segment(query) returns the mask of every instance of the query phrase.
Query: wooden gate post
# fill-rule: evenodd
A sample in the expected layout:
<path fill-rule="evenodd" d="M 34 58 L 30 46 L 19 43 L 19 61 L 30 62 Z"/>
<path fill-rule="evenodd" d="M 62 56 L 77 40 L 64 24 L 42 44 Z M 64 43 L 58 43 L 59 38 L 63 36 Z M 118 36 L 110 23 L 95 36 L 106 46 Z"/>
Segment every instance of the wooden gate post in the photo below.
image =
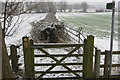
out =
<path fill-rule="evenodd" d="M 84 48 L 83 55 L 83 78 L 85 78 L 86 80 L 87 75 L 86 77 L 87 71 L 87 66 L 86 68 L 87 64 L 86 66 L 87 62 L 87 58 L 86 60 L 87 52 L 87 39 L 84 39 L 84 46 L 83 50 Z"/>
<path fill-rule="evenodd" d="M 11 57 L 12 68 L 15 73 L 19 72 L 18 71 L 18 62 L 17 49 L 15 45 L 11 45 L 10 47 Z"/>
<path fill-rule="evenodd" d="M 96 48 L 95 51 L 95 59 L 94 72 L 94 78 L 99 78 L 100 76 L 100 57 L 101 51 Z"/>
<path fill-rule="evenodd" d="M 110 58 L 109 57 L 109 51 L 106 51 L 105 49 L 105 55 L 104 68 L 104 78 L 108 78 L 108 73 L 109 75 L 108 71 Z"/>
<path fill-rule="evenodd" d="M 83 29 L 79 27 L 78 32 L 78 42 L 80 45 L 81 41 L 80 42 L 81 38 L 80 35 L 81 37 L 81 30 Z M 78 50 L 78 53 L 80 53 L 80 47 Z"/>
<path fill-rule="evenodd" d="M 86 77 L 84 78 L 93 78 L 93 57 L 94 43 L 94 36 L 91 35 L 87 37 L 87 52 L 85 60 L 86 58 Z"/>
<path fill-rule="evenodd" d="M 23 47 L 24 57 L 24 63 L 25 69 L 24 78 L 31 78 L 31 60 L 30 47 L 29 38 L 27 37 L 23 37 L 22 39 L 23 43 Z"/>

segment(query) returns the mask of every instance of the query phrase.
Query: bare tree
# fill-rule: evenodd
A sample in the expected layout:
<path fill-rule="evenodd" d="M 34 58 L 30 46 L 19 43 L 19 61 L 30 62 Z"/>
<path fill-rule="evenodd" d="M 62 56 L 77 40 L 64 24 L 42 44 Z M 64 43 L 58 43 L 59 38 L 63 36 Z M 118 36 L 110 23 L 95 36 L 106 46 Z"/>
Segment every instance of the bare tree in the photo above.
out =
<path fill-rule="evenodd" d="M 31 12 L 32 11 L 38 13 L 44 13 L 46 11 L 44 7 L 44 2 L 29 2 L 26 4 L 26 8 L 27 10 L 31 8 L 32 7 L 34 7 L 33 9 L 28 11 L 30 14 Z M 38 5 L 36 7 L 33 6 Z"/>
<path fill-rule="evenodd" d="M 19 27 L 20 23 L 24 22 L 22 19 L 20 22 L 20 15 L 25 13 L 28 12 L 32 11 L 35 7 L 38 7 L 36 6 L 40 4 L 38 2 L 36 5 L 32 6 L 28 7 L 30 8 L 25 9 L 27 3 L 28 4 L 27 2 L 6 2 L 4 5 L 4 12 L 3 17 L 4 15 L 3 19 L 2 24 L 3 22 L 3 29 L 5 33 L 5 36 L 12 36 Z M 14 24 L 12 24 L 13 18 L 16 17 L 16 21 L 15 19 Z"/>
<path fill-rule="evenodd" d="M 34 12 L 36 12 L 36 13 L 46 13 L 49 12 L 51 10 L 53 11 L 56 12 L 56 7 L 55 7 L 55 4 L 53 2 L 39 2 L 39 3 L 36 2 L 29 3 L 27 5 L 28 10 L 30 8 L 30 6 L 34 6 L 37 5 L 36 7 L 32 9 Z M 38 5 L 37 4 L 38 4 Z"/>
<path fill-rule="evenodd" d="M 61 1 L 59 4 L 59 8 L 62 13 L 64 11 L 65 13 L 68 5 L 66 1 Z"/>
<path fill-rule="evenodd" d="M 52 2 L 48 2 L 48 12 L 51 12 L 56 13 L 56 7 L 54 3 Z"/>
<path fill-rule="evenodd" d="M 11 33 L 11 37 L 13 33 L 11 32 L 15 27 L 16 29 L 15 25 L 16 26 L 20 16 L 20 13 L 21 15 L 23 11 L 24 13 L 23 8 L 23 3 L 21 2 L 16 2 L 18 3 L 14 2 L 6 2 L 4 5 L 4 10 L 5 8 L 4 12 L 3 17 L 4 15 L 3 19 L 2 24 L 3 22 L 3 28 L 5 35 L 6 36 L 10 36 L 10 32 Z M 13 17 L 15 17 L 15 16 L 18 17 L 15 23 L 14 24 L 13 26 L 12 24 Z M 14 31 L 13 30 L 13 32 L 14 32 Z"/>
<path fill-rule="evenodd" d="M 4 10 L 3 19 L 2 24 L 3 22 L 3 26 L 4 27 L 0 28 L 1 30 L 2 28 L 2 44 L 3 42 L 2 47 L 2 78 L 14 78 L 13 75 L 13 74 L 9 61 L 9 59 L 6 46 L 5 41 L 6 31 L 7 33 L 8 29 L 11 25 L 11 23 L 13 15 L 15 15 L 16 11 L 17 13 L 18 5 L 19 3 L 16 4 L 16 5 L 12 3 L 10 5 L 7 1 L 5 4 L 4 2 Z M 1 27 L 1 24 L 0 26 Z"/>
<path fill-rule="evenodd" d="M 2 64 L 2 32 L 1 21 L 0 24 L 0 64 Z M 0 80 L 2 79 L 2 65 L 0 65 Z"/>
<path fill-rule="evenodd" d="M 31 10 L 38 5 L 33 6 L 28 9 L 25 9 L 25 7 L 26 3 L 22 2 L 7 2 L 3 3 L 4 5 L 4 11 L 1 19 L 2 21 L 2 25 L 4 25 L 0 29 L 2 29 L 3 32 L 1 33 L 3 33 L 2 36 L 2 78 L 14 78 L 12 70 L 9 62 L 9 58 L 7 52 L 7 50 L 5 42 L 5 36 L 12 36 L 17 29 L 18 29 L 20 22 L 18 23 L 21 13 L 22 14 L 26 13 L 26 12 Z M 12 21 L 13 23 L 13 19 L 14 17 L 18 17 L 15 19 L 17 19 L 14 23 L 13 25 Z M 1 25 L 0 26 L 1 27 Z"/>
<path fill-rule="evenodd" d="M 82 1 L 81 6 L 83 10 L 83 12 L 87 12 L 88 6 L 87 2 L 83 2 Z"/>
<path fill-rule="evenodd" d="M 73 7 L 70 3 L 68 6 L 69 13 L 70 12 L 72 12 Z"/>
<path fill-rule="evenodd" d="M 2 62 L 2 64 L 0 64 L 0 69 L 0 74 L 2 74 L 2 76 L 0 75 L 2 79 L 7 79 L 7 78 L 11 79 L 14 78 L 13 75 L 13 73 L 9 62 L 9 58 L 7 52 L 6 46 L 5 42 L 4 33 L 2 29 L 1 22 L 0 23 L 0 55 L 1 59 L 0 57 L 0 63 Z M 1 51 L 1 49 L 2 49 L 2 50 Z M 2 68 L 2 69 L 1 70 L 1 68 Z"/>

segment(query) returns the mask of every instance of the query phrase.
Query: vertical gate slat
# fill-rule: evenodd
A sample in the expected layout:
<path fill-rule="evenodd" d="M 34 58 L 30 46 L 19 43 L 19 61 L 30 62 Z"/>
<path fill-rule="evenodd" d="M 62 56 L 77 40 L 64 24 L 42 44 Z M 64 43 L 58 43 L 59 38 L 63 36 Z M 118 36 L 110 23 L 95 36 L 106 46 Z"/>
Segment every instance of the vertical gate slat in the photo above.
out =
<path fill-rule="evenodd" d="M 106 51 L 105 49 L 105 55 L 104 68 L 104 78 L 108 78 L 108 72 L 109 62 L 110 58 L 109 57 L 109 51 Z"/>
<path fill-rule="evenodd" d="M 100 72 L 100 57 L 101 51 L 96 48 L 95 51 L 95 60 L 94 73 L 94 78 L 99 78 Z"/>

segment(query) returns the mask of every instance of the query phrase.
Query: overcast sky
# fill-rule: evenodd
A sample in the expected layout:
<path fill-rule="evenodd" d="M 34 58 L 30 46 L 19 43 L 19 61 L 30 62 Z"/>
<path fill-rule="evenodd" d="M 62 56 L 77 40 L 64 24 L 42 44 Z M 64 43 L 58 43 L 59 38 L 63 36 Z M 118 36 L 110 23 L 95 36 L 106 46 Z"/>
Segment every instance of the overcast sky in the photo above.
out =
<path fill-rule="evenodd" d="M 61 1 L 74 2 L 112 2 L 112 0 L 44 0 L 45 1 L 47 2 L 50 1 L 60 2 Z M 44 1 L 42 0 L 0 0 L 0 1 L 4 2 L 5 1 L 11 1 L 9 2 L 18 1 L 26 1 L 33 2 L 37 2 Z M 116 2 L 120 1 L 120 0 L 113 0 Z"/>
<path fill-rule="evenodd" d="M 112 0 L 63 0 L 62 1 L 73 2 L 112 2 Z M 116 2 L 120 1 L 120 0 L 113 0 Z M 61 1 L 61 0 L 53 0 L 56 1 Z"/>

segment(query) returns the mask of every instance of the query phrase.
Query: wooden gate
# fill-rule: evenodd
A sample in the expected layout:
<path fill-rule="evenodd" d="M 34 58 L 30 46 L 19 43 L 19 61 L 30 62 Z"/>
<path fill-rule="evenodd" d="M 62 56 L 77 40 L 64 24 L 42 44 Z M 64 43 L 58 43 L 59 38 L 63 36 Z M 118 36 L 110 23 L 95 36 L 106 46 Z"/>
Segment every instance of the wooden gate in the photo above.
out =
<path fill-rule="evenodd" d="M 93 53 L 94 41 L 94 37 L 92 36 L 88 36 L 87 39 L 84 40 L 84 44 L 74 44 L 58 43 L 49 43 L 39 44 L 35 44 L 34 45 L 33 40 L 29 40 L 29 38 L 27 37 L 23 37 L 23 45 L 24 57 L 25 69 L 25 73 L 24 77 L 27 78 L 35 78 L 42 79 L 40 78 L 47 79 L 52 78 L 50 77 L 46 77 L 48 78 L 44 77 L 44 76 L 49 73 L 49 74 L 56 73 L 54 74 L 63 73 L 71 73 L 75 76 L 63 77 L 52 77 L 53 80 L 55 78 L 60 79 L 73 79 L 88 78 L 92 78 L 93 74 L 92 76 L 93 70 Z M 66 54 L 60 53 L 62 54 L 51 54 L 47 51 L 44 49 L 48 48 L 46 49 L 57 48 L 69 48 L 68 53 Z M 56 63 L 35 63 L 35 58 L 38 57 L 36 58 L 41 57 L 48 57 L 52 59 Z M 82 57 L 82 62 L 62 62 L 67 58 L 69 57 Z M 37 67 L 42 66 L 50 66 L 49 68 L 44 71 L 36 71 L 35 69 L 36 65 Z M 69 65 L 73 66 L 76 65 L 82 66 L 82 69 L 81 70 L 79 69 L 74 70 L 71 68 L 67 66 L 71 66 Z M 67 70 L 60 70 L 56 71 L 55 69 L 53 72 L 52 68 L 53 70 L 56 66 L 60 66 L 59 65 L 65 68 Z M 77 53 L 73 53 L 81 47 L 83 47 L 83 53 L 81 54 Z M 42 54 L 35 54 L 34 51 L 35 49 L 39 50 L 44 54 L 40 55 Z M 61 57 L 61 59 L 56 59 L 56 57 Z M 35 77 L 37 76 L 34 74 L 38 74 L 39 72 L 39 76 Z M 81 73 L 82 75 L 79 74 Z M 41 68 L 40 70 L 42 70 Z"/>

